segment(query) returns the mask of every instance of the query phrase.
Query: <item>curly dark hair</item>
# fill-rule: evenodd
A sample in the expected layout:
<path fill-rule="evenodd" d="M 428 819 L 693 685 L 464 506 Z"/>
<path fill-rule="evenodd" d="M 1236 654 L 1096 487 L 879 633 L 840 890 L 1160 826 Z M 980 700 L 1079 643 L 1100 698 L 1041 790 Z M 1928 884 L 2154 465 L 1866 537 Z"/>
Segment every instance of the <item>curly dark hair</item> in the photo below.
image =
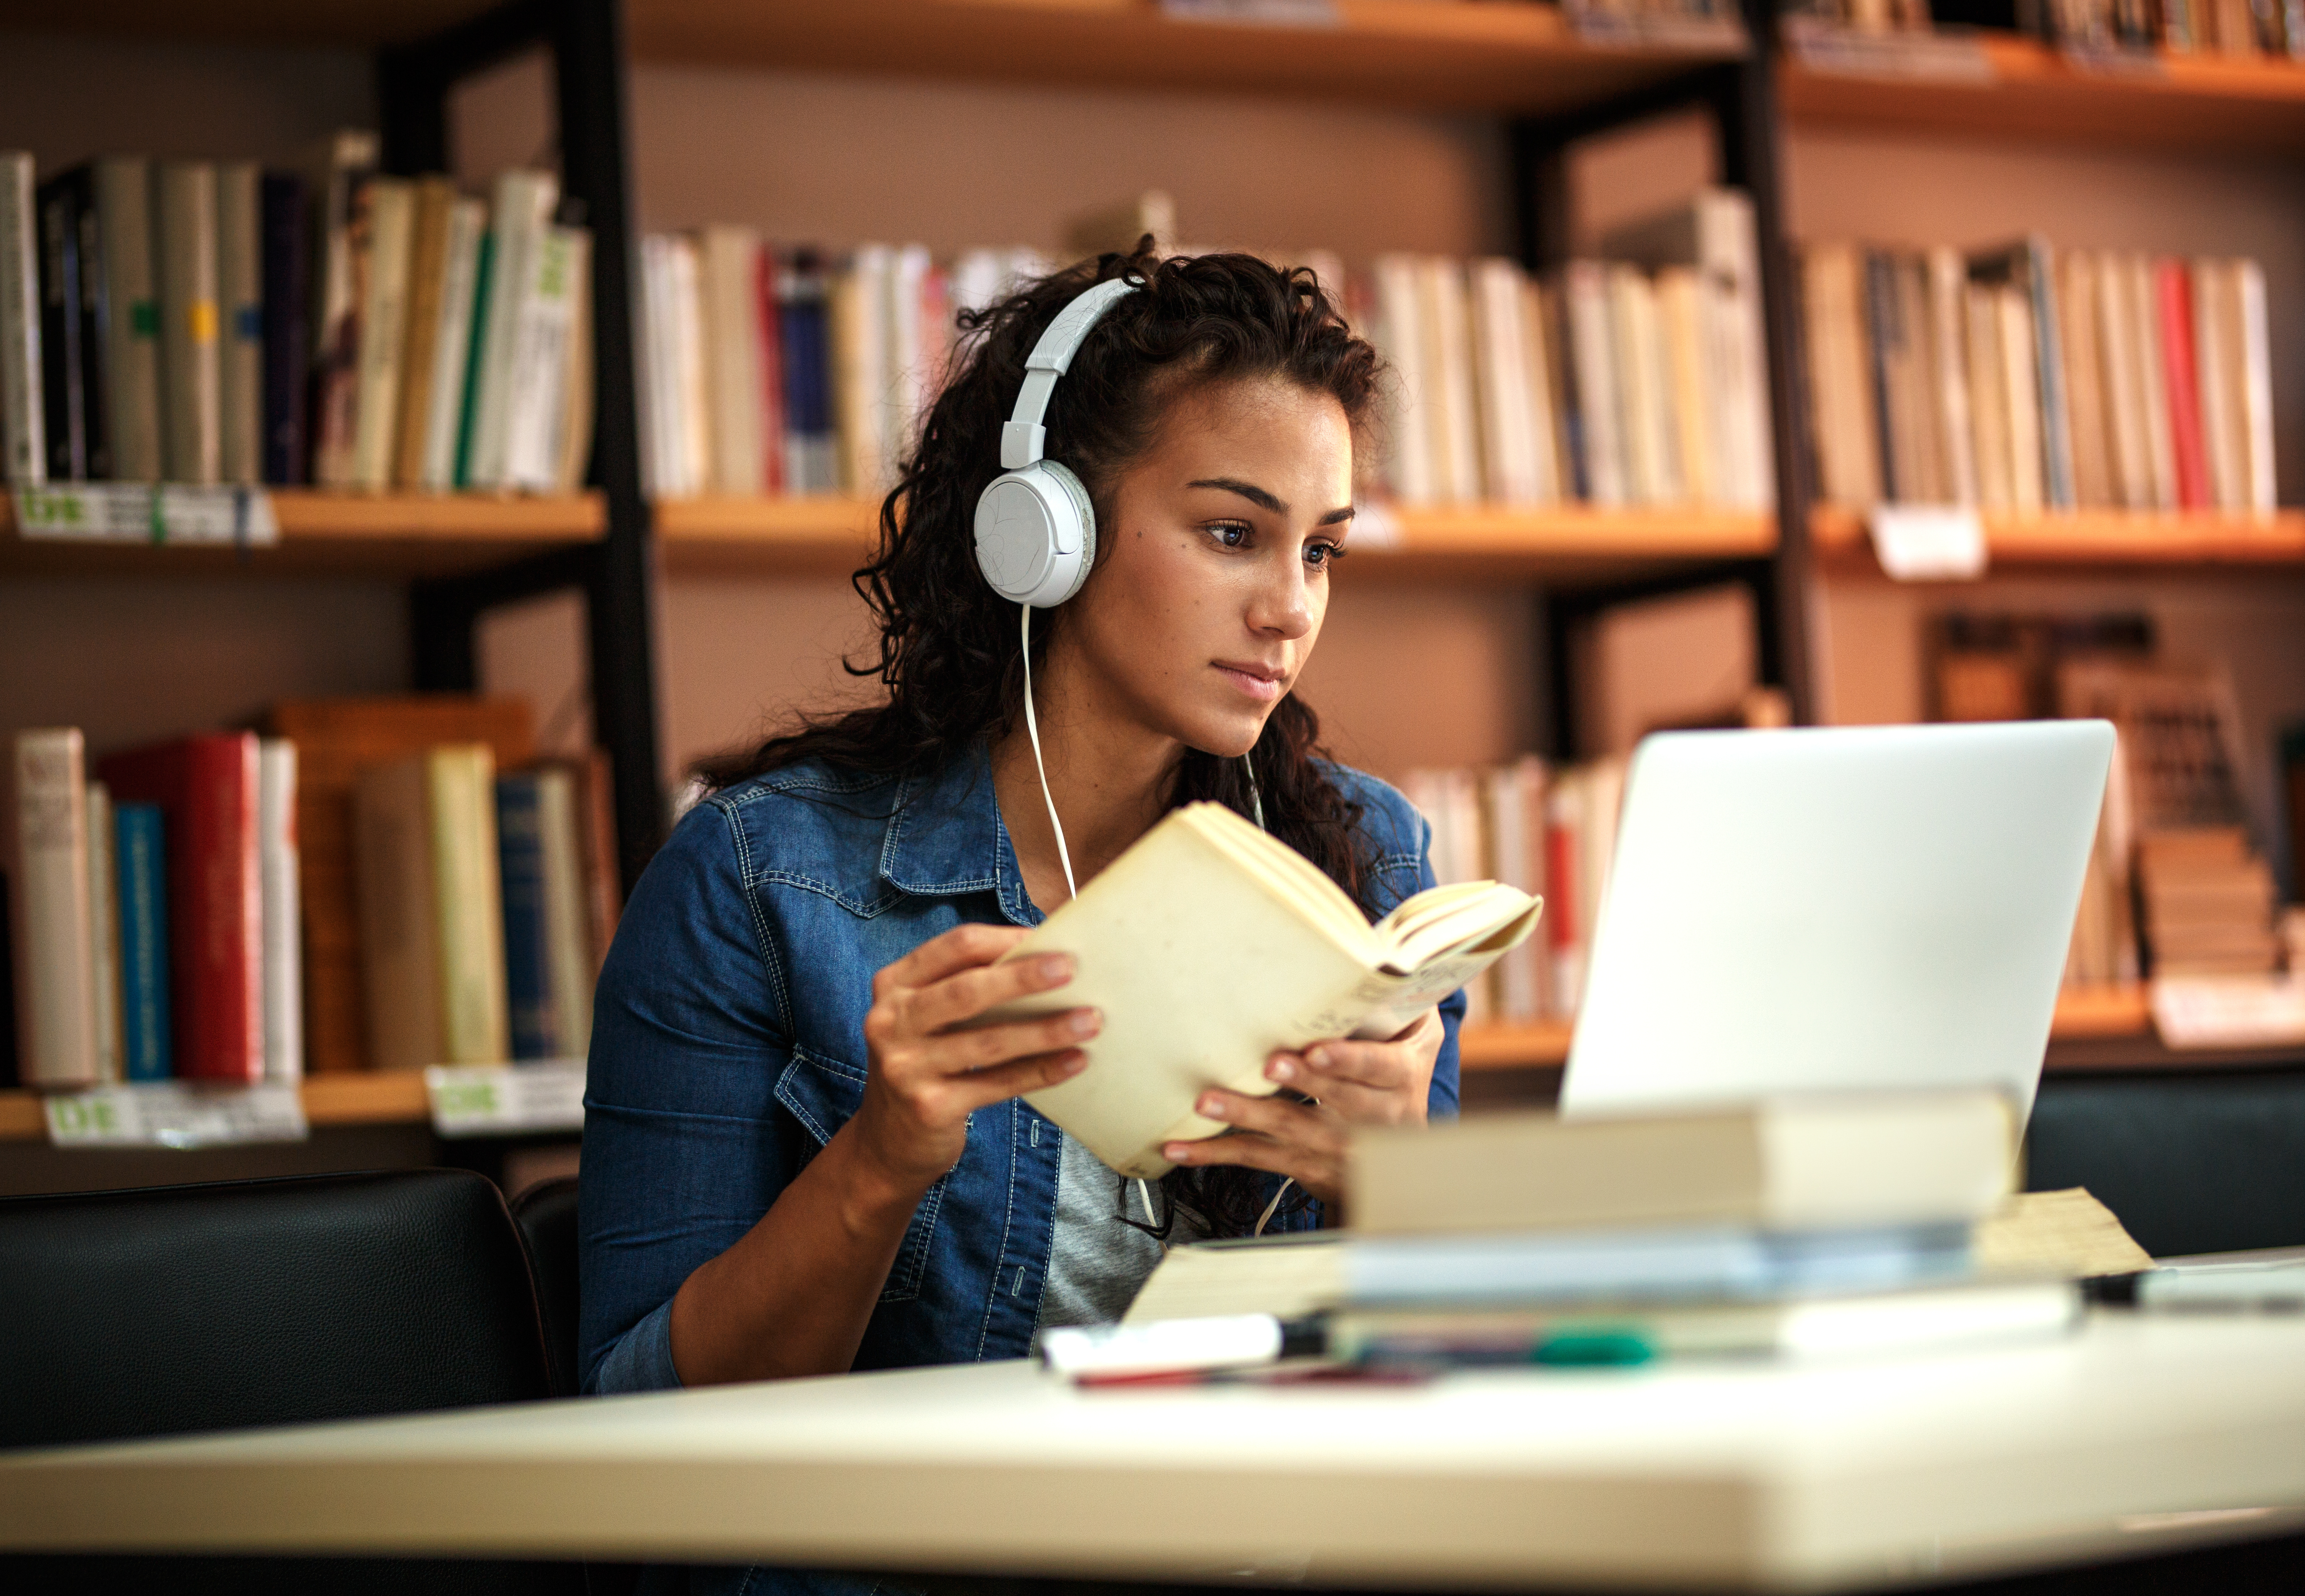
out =
<path fill-rule="evenodd" d="M 880 508 L 876 556 L 851 579 L 878 623 L 877 654 L 844 662 L 851 675 L 878 678 L 888 691 L 884 702 L 803 721 L 751 748 L 698 761 L 694 772 L 712 791 L 808 760 L 854 771 L 890 774 L 932 771 L 1006 730 L 1022 715 L 1023 675 L 1015 605 L 992 590 L 978 571 L 972 538 L 974 505 L 1000 468 L 1000 432 L 1022 385 L 1028 352 L 1061 309 L 1094 283 L 1125 276 L 1143 286 L 1110 308 L 1057 386 L 1046 419 L 1047 455 L 1074 470 L 1108 527 L 1118 475 L 1152 446 L 1168 403 L 1187 386 L 1275 377 L 1339 402 L 1357 439 L 1369 431 L 1382 366 L 1374 348 L 1352 332 L 1312 272 L 1234 252 L 1158 259 L 1147 238 L 1130 254 L 1107 254 L 1033 281 L 986 309 L 964 313 L 953 370 Z M 1315 711 L 1294 692 L 1274 707 L 1251 754 L 1266 826 L 1365 904 L 1359 809 L 1328 775 Z M 1240 1234 L 1256 1223 L 1272 1183 L 1244 1169 L 1176 1170 L 1163 1184 L 1220 1234 Z M 1250 797 L 1241 760 L 1188 750 L 1175 776 L 1169 805 L 1211 799 L 1246 814 Z M 1060 607 L 1033 638 L 1036 664 L 1064 615 Z"/>

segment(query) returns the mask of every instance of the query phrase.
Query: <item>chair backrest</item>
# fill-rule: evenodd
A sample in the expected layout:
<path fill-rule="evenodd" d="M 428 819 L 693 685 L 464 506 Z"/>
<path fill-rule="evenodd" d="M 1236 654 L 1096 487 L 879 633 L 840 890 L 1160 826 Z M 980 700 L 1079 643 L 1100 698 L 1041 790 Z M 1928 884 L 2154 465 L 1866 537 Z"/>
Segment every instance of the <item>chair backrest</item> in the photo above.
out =
<path fill-rule="evenodd" d="M 540 1317 L 518 1235 L 494 1185 L 471 1172 L 438 1169 L 317 1176 L 0 1200 L 0 1273 L 11 1302 L 0 1322 L 0 1446 L 43 1445 L 435 1409 L 548 1396 L 551 1388 Z"/>
<path fill-rule="evenodd" d="M 577 1363 L 578 1284 L 578 1179 L 571 1176 L 540 1181 L 515 1196 L 510 1210 L 527 1245 L 550 1363 L 555 1395 L 569 1397 L 577 1395 L 581 1375 Z"/>

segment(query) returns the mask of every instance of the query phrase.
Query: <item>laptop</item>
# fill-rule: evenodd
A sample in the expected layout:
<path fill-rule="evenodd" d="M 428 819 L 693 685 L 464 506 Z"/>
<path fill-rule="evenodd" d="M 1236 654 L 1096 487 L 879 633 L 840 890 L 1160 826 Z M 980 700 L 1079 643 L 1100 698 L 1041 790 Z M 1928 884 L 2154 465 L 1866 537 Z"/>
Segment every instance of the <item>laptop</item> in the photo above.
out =
<path fill-rule="evenodd" d="M 1978 725 L 1656 734 L 1636 750 L 1560 1103 L 1566 1116 L 1738 1101 L 1773 1092 L 1996 1085 L 2030 1113 L 2115 743 L 2109 722 L 2073 720 Z"/>

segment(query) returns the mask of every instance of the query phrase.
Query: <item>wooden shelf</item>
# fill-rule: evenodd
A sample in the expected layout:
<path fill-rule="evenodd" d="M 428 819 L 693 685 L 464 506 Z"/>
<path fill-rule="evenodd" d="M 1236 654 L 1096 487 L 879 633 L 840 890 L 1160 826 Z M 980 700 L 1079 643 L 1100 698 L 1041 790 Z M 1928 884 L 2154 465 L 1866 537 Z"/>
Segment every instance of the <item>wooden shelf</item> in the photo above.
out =
<path fill-rule="evenodd" d="M 226 546 L 93 543 L 23 539 L 17 531 L 10 502 L 0 497 L 0 572 L 13 573 L 147 573 L 156 571 L 242 571 L 267 573 L 370 573 L 413 576 L 449 574 L 495 565 L 549 548 L 598 540 L 605 534 L 605 508 L 597 492 L 561 496 L 371 495 L 276 488 L 270 493 L 281 537 L 276 544 L 242 550 Z"/>
<path fill-rule="evenodd" d="M 395 1071 L 309 1076 L 301 1088 L 308 1124 L 317 1127 L 421 1123 L 429 1120 L 430 1108 L 421 1071 Z M 0 1091 L 0 1142 L 43 1139 L 47 1133 L 38 1094 L 26 1090 Z"/>
<path fill-rule="evenodd" d="M 1985 518 L 1991 569 L 2007 566 L 2305 567 L 2305 510 L 2282 510 L 2269 520 L 2203 513 L 2163 514 L 2116 511 L 2054 512 L 2030 517 L 1989 515 Z M 1869 535 L 1862 514 L 1839 506 L 1819 506 L 1811 513 L 1811 539 L 1818 554 L 1841 560 L 1870 560 Z"/>
<path fill-rule="evenodd" d="M 1444 509 L 1391 509 L 1357 532 L 1338 580 L 1539 576 L 1560 581 L 1610 579 L 1669 564 L 1765 557 L 1774 548 L 1774 522 L 1756 514 L 1694 510 L 1599 511 L 1579 507 L 1538 510 L 1476 506 Z M 724 570 L 847 573 L 871 555 L 877 501 L 821 497 L 792 498 L 704 497 L 659 502 L 656 511 L 657 531 L 668 568 L 676 571 Z"/>
<path fill-rule="evenodd" d="M 366 47 L 413 42 L 497 9 L 502 0 L 394 0 L 387 5 L 370 0 L 206 0 L 196 7 L 168 0 L 81 0 L 66 9 L 38 0 L 0 0 L 0 29 L 101 34 L 109 37 L 175 38 L 212 43 L 228 41 L 333 47 Z"/>
<path fill-rule="evenodd" d="M 1273 93 L 1336 101 L 1557 113 L 1603 101 L 1744 52 L 1739 48 L 1603 48 L 1581 42 L 1555 6 L 1429 3 L 1425 0 L 1335 0 L 1336 27 L 1194 22 L 1162 15 L 1156 0 L 630 0 L 628 31 L 633 55 L 642 61 L 814 69 L 1077 87 L 1087 85 Z"/>
<path fill-rule="evenodd" d="M 1574 1025 L 1558 1021 L 1529 1024 L 1494 1024 L 1465 1028 L 1459 1035 L 1460 1068 L 1465 1071 L 1555 1067 L 1566 1063 Z M 2151 1021 L 2147 992 L 2142 986 L 2066 989 L 2060 993 L 2051 1039 L 2059 1041 L 2147 1036 L 2151 1031 Z"/>
<path fill-rule="evenodd" d="M 2280 59 L 2163 54 L 2122 71 L 2083 68 L 2044 44 L 2018 35 L 1986 33 L 1980 42 L 1991 70 L 1990 81 L 1963 81 L 1823 72 L 1788 58 L 1780 68 L 1780 101 L 1792 124 L 1894 131 L 1953 138 L 2076 143 L 2120 148 L 2238 152 L 2292 151 L 2305 148 L 2305 65 Z"/>

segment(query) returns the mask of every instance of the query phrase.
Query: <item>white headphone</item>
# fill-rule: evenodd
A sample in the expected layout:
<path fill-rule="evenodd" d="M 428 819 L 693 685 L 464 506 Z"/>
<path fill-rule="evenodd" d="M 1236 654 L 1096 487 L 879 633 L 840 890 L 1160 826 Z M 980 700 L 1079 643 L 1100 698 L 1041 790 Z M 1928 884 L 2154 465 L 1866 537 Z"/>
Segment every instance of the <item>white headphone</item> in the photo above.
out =
<path fill-rule="evenodd" d="M 1058 378 L 1066 371 L 1088 334 L 1115 302 L 1139 287 L 1124 278 L 1099 282 L 1068 303 L 1049 325 L 1026 360 L 1026 372 L 1012 417 L 1002 430 L 1001 462 L 1004 471 L 982 493 L 974 514 L 974 536 L 978 565 L 986 581 L 1002 598 L 1032 607 L 1054 607 L 1077 593 L 1095 559 L 1095 521 L 1090 498 L 1079 480 L 1066 465 L 1044 459 L 1045 430 L 1042 423 Z"/>

